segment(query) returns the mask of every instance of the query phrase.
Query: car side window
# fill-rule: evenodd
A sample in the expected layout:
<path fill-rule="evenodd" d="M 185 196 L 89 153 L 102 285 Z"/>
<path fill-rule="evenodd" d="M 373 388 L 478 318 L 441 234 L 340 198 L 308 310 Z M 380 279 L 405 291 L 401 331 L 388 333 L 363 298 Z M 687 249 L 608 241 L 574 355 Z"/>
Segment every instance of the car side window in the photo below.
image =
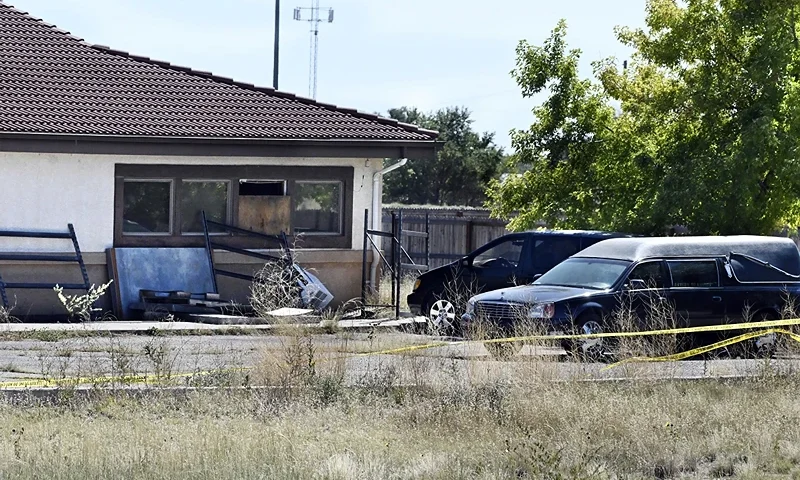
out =
<path fill-rule="evenodd" d="M 691 261 L 668 261 L 667 264 L 671 274 L 673 287 L 715 287 L 719 285 L 719 280 L 717 264 L 716 260 L 695 260 Z"/>
<path fill-rule="evenodd" d="M 473 260 L 473 266 L 481 268 L 503 268 L 516 267 L 519 263 L 524 243 L 524 238 L 513 238 L 498 244 L 477 255 Z"/>
<path fill-rule="evenodd" d="M 565 260 L 572 255 L 580 251 L 580 238 L 564 237 L 534 237 L 534 245 L 533 252 L 534 260 L 533 264 L 536 272 L 543 273 Z"/>
<path fill-rule="evenodd" d="M 661 261 L 650 261 L 641 263 L 635 267 L 628 276 L 628 280 L 639 280 L 643 281 L 647 288 L 665 288 L 664 274 Z"/>

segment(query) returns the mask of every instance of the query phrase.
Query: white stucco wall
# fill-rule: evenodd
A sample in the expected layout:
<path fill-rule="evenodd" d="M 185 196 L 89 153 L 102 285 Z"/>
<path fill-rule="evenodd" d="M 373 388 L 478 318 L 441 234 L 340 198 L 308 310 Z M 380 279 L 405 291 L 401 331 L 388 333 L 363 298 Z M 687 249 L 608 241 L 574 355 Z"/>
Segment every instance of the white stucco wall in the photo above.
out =
<path fill-rule="evenodd" d="M 51 230 L 66 230 L 67 223 L 74 223 L 82 252 L 102 252 L 113 244 L 114 200 L 114 178 L 115 164 L 233 165 L 318 166 L 354 166 L 354 183 L 352 226 L 352 249 L 362 249 L 363 219 L 364 209 L 371 209 L 373 173 L 382 167 L 381 160 L 301 158 L 216 157 L 142 156 L 16 153 L 0 153 L 0 229 Z M 0 251 L 72 251 L 68 241 L 0 238 Z"/>

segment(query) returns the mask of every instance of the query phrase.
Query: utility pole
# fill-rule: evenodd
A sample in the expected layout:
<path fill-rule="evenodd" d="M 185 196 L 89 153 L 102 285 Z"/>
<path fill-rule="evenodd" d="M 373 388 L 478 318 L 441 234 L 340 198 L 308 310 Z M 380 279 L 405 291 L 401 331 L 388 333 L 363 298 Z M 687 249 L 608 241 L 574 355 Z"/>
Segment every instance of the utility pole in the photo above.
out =
<path fill-rule="evenodd" d="M 316 100 L 317 90 L 318 45 L 319 23 L 323 21 L 320 17 L 320 11 L 323 10 L 327 11 L 327 23 L 332 23 L 334 18 L 334 10 L 331 8 L 320 8 L 319 4 L 319 0 L 311 0 L 311 7 L 296 7 L 294 11 L 294 20 L 309 22 L 311 27 L 310 32 L 309 82 L 309 96 Z M 308 19 L 303 16 L 304 11 L 308 11 Z"/>
<path fill-rule="evenodd" d="M 273 81 L 273 87 L 276 91 L 278 89 L 279 67 L 279 41 L 280 19 L 280 0 L 275 0 L 275 28 L 274 51 Z"/>

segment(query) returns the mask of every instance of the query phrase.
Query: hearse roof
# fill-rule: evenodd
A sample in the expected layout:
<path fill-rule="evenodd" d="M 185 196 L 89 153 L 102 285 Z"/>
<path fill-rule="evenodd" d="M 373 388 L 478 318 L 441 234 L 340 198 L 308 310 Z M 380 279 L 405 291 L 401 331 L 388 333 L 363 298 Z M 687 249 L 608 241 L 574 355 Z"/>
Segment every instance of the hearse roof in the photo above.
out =
<path fill-rule="evenodd" d="M 535 234 L 546 236 L 579 236 L 597 238 L 609 238 L 607 239 L 622 237 L 630 237 L 631 235 L 626 233 L 602 231 L 590 230 L 529 230 L 524 233 Z"/>
<path fill-rule="evenodd" d="M 794 242 L 788 238 L 761 236 L 708 236 L 698 237 L 687 236 L 681 237 L 615 238 L 604 240 L 577 253 L 573 257 L 592 257 L 636 261 L 648 258 L 662 257 L 709 256 L 726 256 L 732 253 L 754 257 L 793 274 L 800 274 L 800 252 Z"/>

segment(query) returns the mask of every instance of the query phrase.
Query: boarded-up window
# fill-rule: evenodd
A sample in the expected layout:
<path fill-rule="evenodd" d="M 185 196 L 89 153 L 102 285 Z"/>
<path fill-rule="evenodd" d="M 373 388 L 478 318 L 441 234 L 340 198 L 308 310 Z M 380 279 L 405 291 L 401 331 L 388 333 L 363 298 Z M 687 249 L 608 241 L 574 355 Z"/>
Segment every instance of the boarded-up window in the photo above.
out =
<path fill-rule="evenodd" d="M 281 232 L 290 233 L 291 206 L 289 197 L 285 196 L 286 188 L 286 182 L 282 180 L 247 180 L 239 180 L 238 217 L 238 226 L 247 229 L 266 234 L 277 234 Z"/>

